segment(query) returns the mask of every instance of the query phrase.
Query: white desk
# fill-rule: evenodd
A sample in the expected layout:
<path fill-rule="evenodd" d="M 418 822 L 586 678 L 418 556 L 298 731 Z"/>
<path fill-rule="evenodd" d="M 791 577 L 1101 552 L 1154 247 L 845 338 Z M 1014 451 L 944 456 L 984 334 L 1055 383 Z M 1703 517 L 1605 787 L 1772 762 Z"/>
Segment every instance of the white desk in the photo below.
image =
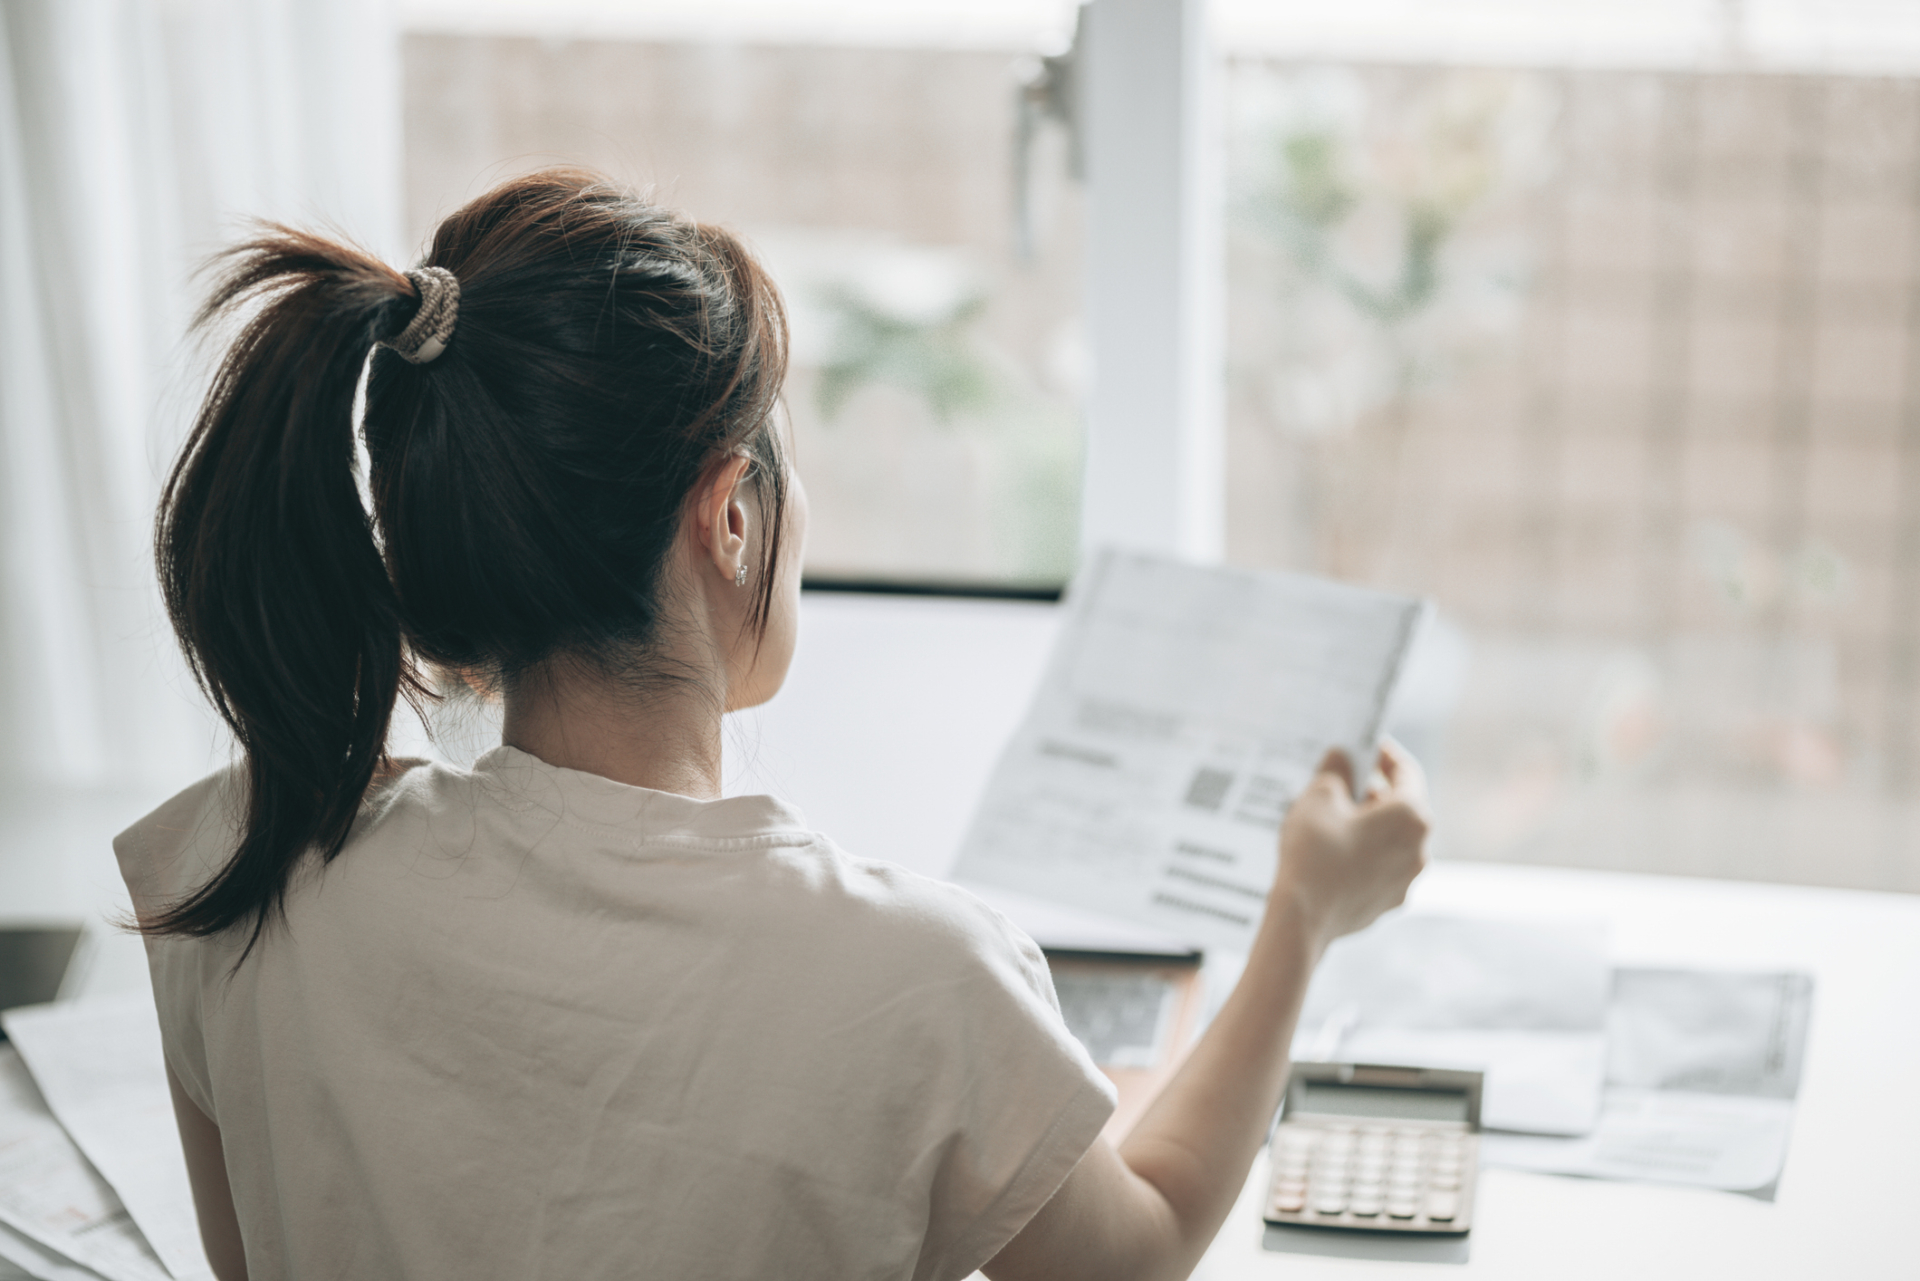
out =
<path fill-rule="evenodd" d="M 1467 1266 L 1365 1262 L 1263 1252 L 1257 1196 L 1265 1181 L 1260 1168 L 1198 1274 L 1207 1281 L 1243 1278 L 1498 1277 L 1529 1281 L 1825 1280 L 1920 1279 L 1920 1243 L 1905 1224 L 1920 1223 L 1920 897 L 1509 866 L 1442 863 L 1415 885 L 1414 904 L 1462 914 L 1604 918 L 1619 963 L 1807 971 L 1816 977 L 1813 1018 L 1794 1138 L 1775 1204 L 1714 1192 L 1487 1170 L 1483 1176 Z M 809 596 L 802 650 L 787 691 L 763 712 L 742 719 L 735 760 L 740 784 L 782 791 L 851 849 L 943 875 L 998 748 L 1020 717 L 1053 635 L 1055 613 L 1046 607 Z"/>
<path fill-rule="evenodd" d="M 1439 864 L 1415 887 L 1415 904 L 1464 914 L 1602 918 L 1612 923 L 1614 952 L 1622 963 L 1807 970 L 1818 983 L 1796 1130 L 1776 1204 L 1726 1194 L 1484 1171 L 1469 1264 L 1463 1267 L 1362 1262 L 1263 1252 L 1257 1196 L 1265 1171 L 1260 1169 L 1197 1275 L 1210 1281 L 1247 1278 L 1453 1277 L 1612 1281 L 1920 1278 L 1920 1249 L 1906 1224 L 1920 1221 L 1920 897 L 1489 865 Z M 1024 708 L 1054 629 L 1054 613 L 1044 607 L 809 597 L 803 651 L 788 690 L 764 712 L 741 718 L 727 740 L 735 787 L 767 787 L 797 800 L 814 822 L 856 851 L 942 875 L 997 751 Z M 89 798 L 50 808 L 16 796 L 0 815 L 0 918 L 93 916 L 123 901 L 107 840 L 163 793 Z M 145 981 L 138 940 L 119 935 L 89 987 L 96 992 L 136 987 Z"/>
<path fill-rule="evenodd" d="M 1264 1159 L 1196 1276 L 1206 1281 L 1431 1276 L 1542 1281 L 1814 1280 L 1872 1281 L 1920 1278 L 1920 1008 L 1920 897 L 1492 865 L 1441 864 L 1419 881 L 1410 902 L 1426 909 L 1477 915 L 1602 918 L 1612 925 L 1615 956 L 1623 963 L 1718 968 L 1797 969 L 1816 976 L 1813 1017 L 1793 1141 L 1775 1204 L 1731 1194 L 1490 1170 L 1483 1171 L 1469 1263 L 1464 1266 L 1331 1259 L 1263 1251 L 1259 1201 L 1265 1178 Z"/>

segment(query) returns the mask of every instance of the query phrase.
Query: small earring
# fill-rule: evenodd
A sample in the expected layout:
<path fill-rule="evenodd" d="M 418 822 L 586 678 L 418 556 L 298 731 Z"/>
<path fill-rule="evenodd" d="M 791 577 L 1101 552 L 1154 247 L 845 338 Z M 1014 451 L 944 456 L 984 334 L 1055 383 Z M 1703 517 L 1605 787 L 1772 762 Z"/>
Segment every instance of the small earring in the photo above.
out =
<path fill-rule="evenodd" d="M 748 571 L 743 561 L 738 567 L 736 573 L 734 580 L 736 587 L 744 587 L 746 584 Z"/>

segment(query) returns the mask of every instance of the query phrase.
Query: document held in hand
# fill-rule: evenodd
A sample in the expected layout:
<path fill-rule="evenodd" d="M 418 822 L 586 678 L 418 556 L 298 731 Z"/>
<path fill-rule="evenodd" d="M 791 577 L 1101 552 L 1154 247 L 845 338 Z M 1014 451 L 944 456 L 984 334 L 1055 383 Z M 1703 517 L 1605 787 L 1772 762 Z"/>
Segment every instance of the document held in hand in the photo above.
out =
<path fill-rule="evenodd" d="M 1244 953 L 1251 944 L 1275 865 L 1280 820 L 1329 747 L 1345 748 L 1365 779 L 1401 669 L 1427 611 L 1422 601 L 1294 574 L 1207 567 L 1110 549 L 1095 555 L 1068 592 L 1064 623 L 1036 698 L 997 766 L 961 850 L 953 877 L 1138 922 L 1206 947 Z"/>

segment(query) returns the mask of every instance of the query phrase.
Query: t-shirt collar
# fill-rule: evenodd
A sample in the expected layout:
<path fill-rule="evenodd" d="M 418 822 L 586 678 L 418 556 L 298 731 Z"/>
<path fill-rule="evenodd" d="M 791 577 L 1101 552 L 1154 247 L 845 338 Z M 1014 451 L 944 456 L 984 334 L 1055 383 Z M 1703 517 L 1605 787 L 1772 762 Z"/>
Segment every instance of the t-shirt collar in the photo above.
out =
<path fill-rule="evenodd" d="M 770 835 L 807 833 L 807 825 L 801 811 L 778 798 L 758 793 L 707 800 L 621 783 L 593 773 L 555 766 L 525 751 L 503 744 L 481 755 L 471 769 L 504 804 L 545 810 L 574 821 L 611 828 L 638 829 L 655 836 L 671 832 L 702 839 L 735 839 Z"/>

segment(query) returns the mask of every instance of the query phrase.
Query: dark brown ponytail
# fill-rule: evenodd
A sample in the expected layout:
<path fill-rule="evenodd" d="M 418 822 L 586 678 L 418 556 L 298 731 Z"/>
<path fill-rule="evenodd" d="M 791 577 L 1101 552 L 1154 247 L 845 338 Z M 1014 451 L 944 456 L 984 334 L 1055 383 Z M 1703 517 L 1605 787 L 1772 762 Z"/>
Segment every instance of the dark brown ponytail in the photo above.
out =
<path fill-rule="evenodd" d="M 404 331 L 422 304 L 409 277 L 349 247 L 281 227 L 231 251 L 198 325 L 246 312 L 162 496 L 156 530 L 157 567 L 171 620 L 197 679 L 245 752 L 246 813 L 236 852 L 214 879 L 141 927 L 150 934 L 207 935 L 246 924 L 250 948 L 282 903 L 294 866 L 311 850 L 327 861 L 339 853 L 379 766 L 397 697 L 428 697 L 416 659 L 484 674 L 505 684 L 561 653 L 637 682 L 659 676 L 648 664 L 661 622 L 660 577 L 687 496 L 703 472 L 729 451 L 750 453 L 768 519 L 753 626 L 763 629 L 773 594 L 786 471 L 770 418 L 786 368 L 785 318 L 771 281 L 733 237 L 653 206 L 589 173 L 551 171 L 510 182 L 448 218 L 427 260 L 458 283 L 458 319 L 442 355 L 415 366 L 378 345 Z M 355 396 L 363 372 L 372 513 L 362 505 L 355 467 Z"/>

